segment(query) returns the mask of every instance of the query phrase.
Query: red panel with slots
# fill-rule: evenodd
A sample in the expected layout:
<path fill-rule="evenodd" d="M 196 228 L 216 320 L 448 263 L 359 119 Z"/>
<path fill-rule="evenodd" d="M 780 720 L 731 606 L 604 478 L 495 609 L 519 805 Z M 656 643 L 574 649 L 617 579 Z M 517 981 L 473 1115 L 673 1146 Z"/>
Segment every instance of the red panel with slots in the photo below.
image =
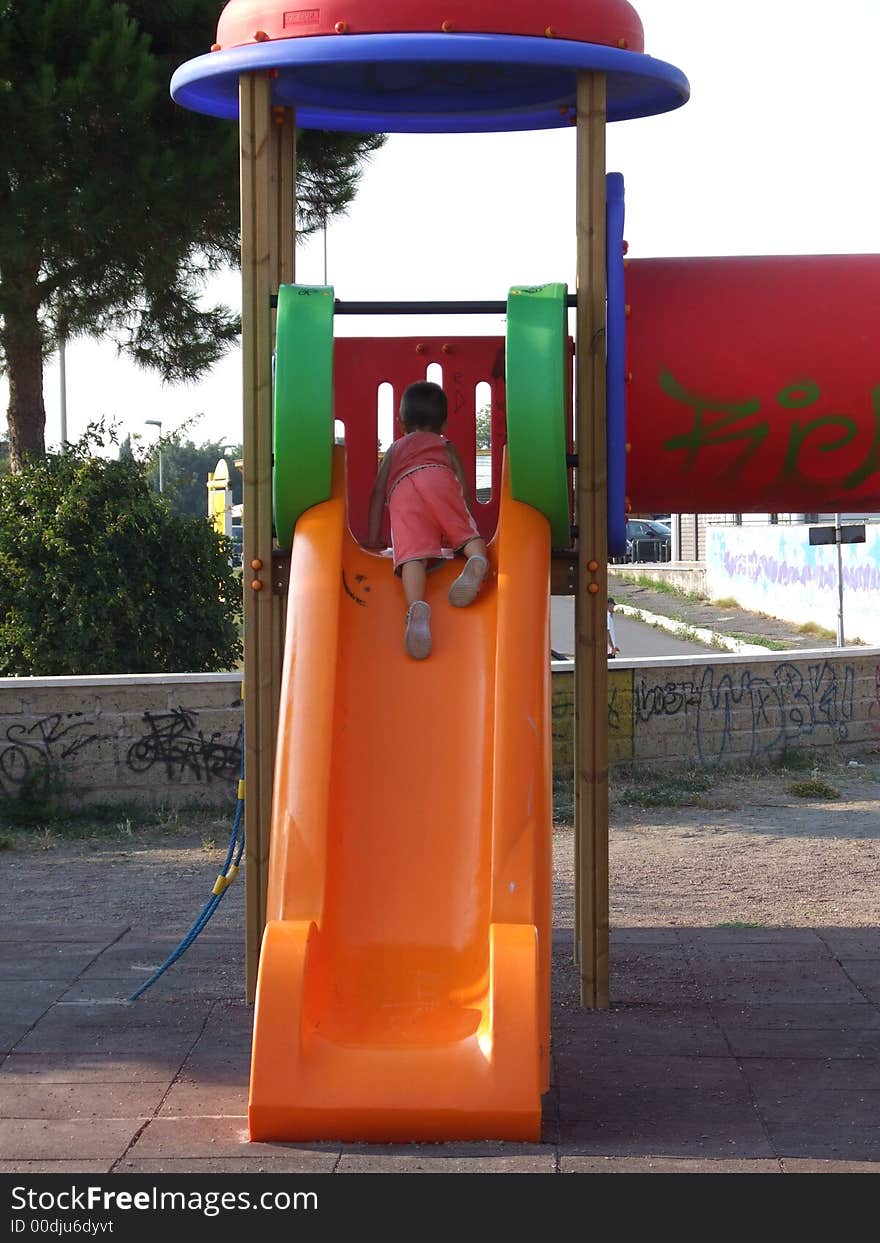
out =
<path fill-rule="evenodd" d="M 506 442 L 504 360 L 504 339 L 500 337 L 413 337 L 409 338 L 337 338 L 334 347 L 335 418 L 345 424 L 349 523 L 353 536 L 361 542 L 366 536 L 369 497 L 379 463 L 378 395 L 381 384 L 392 384 L 395 438 L 403 434 L 397 416 L 401 395 L 410 382 L 437 377 L 449 399 L 449 419 L 446 434 L 459 451 L 466 475 L 476 494 L 476 388 L 483 381 L 491 386 L 491 493 L 488 501 L 475 503 L 475 517 L 482 536 L 489 540 L 497 525 L 503 448 Z M 440 364 L 443 377 L 426 374 L 431 364 Z M 385 538 L 389 536 L 386 513 Z"/>

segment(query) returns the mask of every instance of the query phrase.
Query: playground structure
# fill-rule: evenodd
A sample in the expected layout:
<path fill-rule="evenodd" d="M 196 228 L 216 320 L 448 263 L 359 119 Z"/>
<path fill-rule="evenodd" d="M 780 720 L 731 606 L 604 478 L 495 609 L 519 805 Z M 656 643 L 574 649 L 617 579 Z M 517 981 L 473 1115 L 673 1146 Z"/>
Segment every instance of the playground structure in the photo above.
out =
<path fill-rule="evenodd" d="M 877 258 L 633 261 L 624 274 L 622 180 L 605 172 L 605 123 L 667 111 L 687 101 L 688 83 L 676 68 L 645 56 L 640 21 L 626 0 L 565 0 L 550 25 L 527 3 L 401 3 L 357 0 L 333 8 L 292 10 L 272 0 L 231 0 L 221 17 L 214 51 L 180 68 L 171 89 L 182 105 L 239 121 L 241 134 L 244 382 L 245 682 L 248 991 L 259 970 L 249 1113 L 252 1139 L 538 1138 L 549 1063 L 549 724 L 547 615 L 551 590 L 576 595 L 576 947 L 584 1006 L 608 1005 L 608 881 L 606 573 L 609 552 L 619 551 L 627 509 L 729 510 L 874 506 L 880 497 L 880 397 L 865 344 L 877 330 Z M 567 347 L 564 287 L 512 290 L 508 304 L 508 339 L 333 340 L 334 291 L 294 285 L 295 127 L 386 132 L 455 132 L 571 126 L 577 133 L 577 338 Z M 422 666 L 405 661 L 400 642 L 401 600 L 388 560 L 361 549 L 366 497 L 376 467 L 375 392 L 382 381 L 399 391 L 435 360 L 462 392 L 449 430 L 473 472 L 474 387 L 492 384 L 493 488 L 479 520 L 491 544 L 492 578 L 480 601 L 468 611 L 436 610 L 436 653 Z M 332 449 L 333 417 L 346 424 L 345 452 Z M 452 575 L 448 567 L 433 577 L 438 598 Z M 397 764 L 413 774 L 405 789 L 393 780 Z M 573 418 L 568 422 L 569 370 L 573 371 Z"/>

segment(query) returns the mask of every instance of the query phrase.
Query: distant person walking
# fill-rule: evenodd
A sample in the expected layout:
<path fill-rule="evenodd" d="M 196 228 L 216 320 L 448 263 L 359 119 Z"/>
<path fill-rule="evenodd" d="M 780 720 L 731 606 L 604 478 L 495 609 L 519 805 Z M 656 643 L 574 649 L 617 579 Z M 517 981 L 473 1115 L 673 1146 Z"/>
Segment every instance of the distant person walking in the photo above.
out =
<path fill-rule="evenodd" d="M 614 614 L 616 603 L 614 597 L 608 597 L 607 604 L 607 633 L 608 659 L 614 659 L 620 650 L 616 643 L 615 627 L 614 622 Z"/>

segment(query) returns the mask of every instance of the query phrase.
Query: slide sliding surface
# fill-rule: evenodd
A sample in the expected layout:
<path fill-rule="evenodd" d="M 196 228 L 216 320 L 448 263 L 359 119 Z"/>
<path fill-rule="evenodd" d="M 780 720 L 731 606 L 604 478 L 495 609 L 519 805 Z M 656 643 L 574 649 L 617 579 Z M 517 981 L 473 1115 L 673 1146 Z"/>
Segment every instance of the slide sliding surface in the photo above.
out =
<path fill-rule="evenodd" d="M 331 499 L 307 510 L 298 521 L 293 545 L 270 852 L 268 912 L 258 978 L 249 1113 L 251 1139 L 404 1141 L 482 1138 L 538 1140 L 549 1069 L 551 751 L 549 661 L 549 523 L 537 510 L 510 499 L 506 472 L 497 534 L 490 548 L 491 572 L 477 601 L 466 610 L 450 607 L 445 594 L 463 562 L 450 563 L 428 577 L 434 651 L 428 661 L 414 662 L 403 652 L 404 598 L 388 557 L 365 551 L 350 536 L 345 515 L 343 449 L 336 449 Z"/>

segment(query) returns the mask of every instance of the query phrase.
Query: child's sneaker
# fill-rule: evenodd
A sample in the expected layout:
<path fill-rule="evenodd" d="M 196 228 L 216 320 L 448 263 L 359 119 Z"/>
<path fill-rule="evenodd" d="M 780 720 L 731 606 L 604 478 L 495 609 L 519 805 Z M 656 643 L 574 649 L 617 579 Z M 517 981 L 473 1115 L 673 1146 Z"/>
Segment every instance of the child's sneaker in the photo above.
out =
<path fill-rule="evenodd" d="M 410 606 L 406 615 L 405 648 L 410 657 L 417 660 L 427 659 L 431 652 L 430 615 L 430 606 L 424 601 L 415 601 Z"/>
<path fill-rule="evenodd" d="M 479 592 L 489 568 L 488 558 L 479 554 L 469 557 L 462 572 L 450 587 L 448 597 L 451 604 L 457 607 L 464 607 L 471 604 Z"/>

